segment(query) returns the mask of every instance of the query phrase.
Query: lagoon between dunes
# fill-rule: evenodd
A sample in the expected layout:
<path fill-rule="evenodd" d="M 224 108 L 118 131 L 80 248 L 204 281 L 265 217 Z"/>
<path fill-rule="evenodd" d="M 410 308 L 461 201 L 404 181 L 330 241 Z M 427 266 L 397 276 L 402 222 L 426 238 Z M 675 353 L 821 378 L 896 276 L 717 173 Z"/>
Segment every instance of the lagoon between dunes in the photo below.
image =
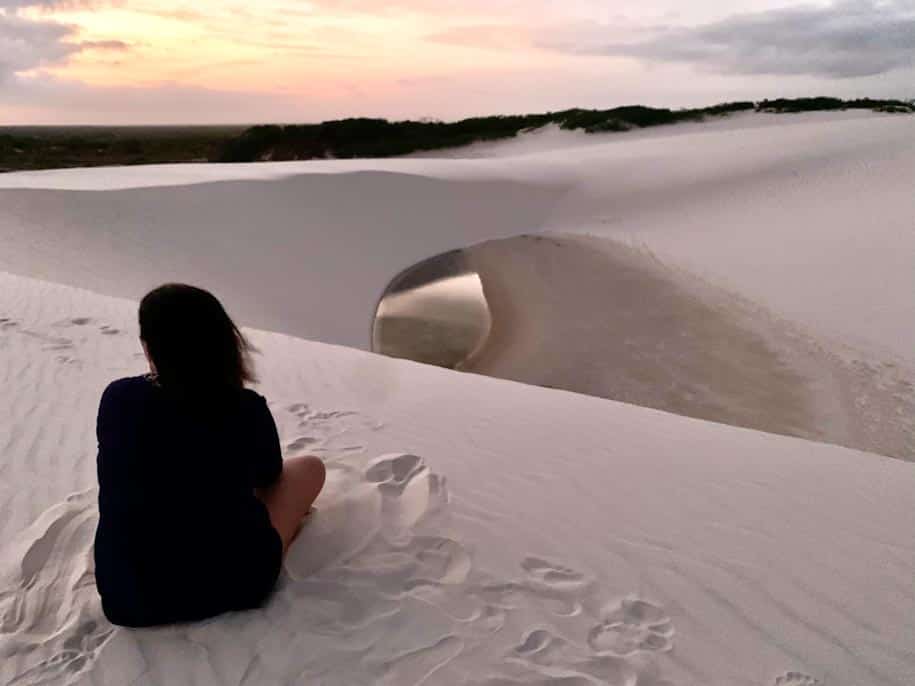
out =
<path fill-rule="evenodd" d="M 623 686 L 852 686 L 910 683 L 915 672 L 915 591 L 912 586 L 915 502 L 915 300 L 915 117 L 866 112 L 741 116 L 724 121 L 587 137 L 546 129 L 509 141 L 415 158 L 81 169 L 5 174 L 0 185 L 0 684 L 609 684 Z M 101 391 L 112 378 L 143 373 L 135 304 L 146 290 L 171 279 L 199 284 L 216 292 L 255 343 L 258 384 L 278 424 L 285 455 L 316 454 L 326 461 L 328 484 L 287 558 L 277 591 L 263 608 L 194 624 L 140 631 L 114 628 L 102 616 L 90 560 L 96 512 L 94 420 Z M 456 371 L 372 354 L 372 320 L 388 284 L 412 265 L 455 250 L 479 278 L 493 319 L 485 344 Z"/>

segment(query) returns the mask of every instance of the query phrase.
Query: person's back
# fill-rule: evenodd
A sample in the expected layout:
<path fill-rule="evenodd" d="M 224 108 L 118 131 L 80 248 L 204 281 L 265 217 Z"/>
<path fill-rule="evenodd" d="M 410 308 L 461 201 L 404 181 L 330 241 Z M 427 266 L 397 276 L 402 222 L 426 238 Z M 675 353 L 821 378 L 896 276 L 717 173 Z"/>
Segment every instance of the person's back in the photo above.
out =
<path fill-rule="evenodd" d="M 282 463 L 275 426 L 263 398 L 251 391 L 244 391 L 217 411 L 194 407 L 172 397 L 149 376 L 118 380 L 107 388 L 100 405 L 98 423 L 99 454 L 98 463 L 100 519 L 96 545 L 96 576 L 106 613 L 118 624 L 142 625 L 201 618 L 213 614 L 213 608 L 240 609 L 257 605 L 269 592 L 277 578 L 283 545 L 272 527 L 265 506 L 254 494 L 254 489 L 270 486 L 280 474 Z M 246 592 L 239 594 L 237 584 L 242 584 Z"/>
<path fill-rule="evenodd" d="M 109 385 L 100 402 L 97 427 L 100 519 L 96 535 L 96 579 L 105 614 L 114 624 L 144 626 L 201 619 L 223 612 L 257 607 L 269 595 L 279 574 L 282 557 L 303 516 L 323 485 L 323 467 L 316 458 L 296 458 L 284 469 L 276 427 L 264 398 L 242 385 L 250 376 L 244 357 L 246 342 L 212 295 L 186 286 L 167 286 L 148 294 L 140 308 L 141 335 L 153 371 L 150 375 L 121 379 Z"/>

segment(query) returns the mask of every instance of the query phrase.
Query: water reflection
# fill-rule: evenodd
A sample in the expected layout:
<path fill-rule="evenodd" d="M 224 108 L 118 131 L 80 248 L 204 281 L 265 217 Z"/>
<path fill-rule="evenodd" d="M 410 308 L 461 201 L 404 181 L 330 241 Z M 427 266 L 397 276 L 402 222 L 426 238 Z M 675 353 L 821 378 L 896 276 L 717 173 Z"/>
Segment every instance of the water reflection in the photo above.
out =
<path fill-rule="evenodd" d="M 460 251 L 454 251 L 420 263 L 402 273 L 391 282 L 377 309 L 373 329 L 372 350 L 382 354 L 449 368 L 458 368 L 480 348 L 488 337 L 491 326 L 490 312 L 483 293 L 482 284 L 478 274 L 469 270 Z"/>

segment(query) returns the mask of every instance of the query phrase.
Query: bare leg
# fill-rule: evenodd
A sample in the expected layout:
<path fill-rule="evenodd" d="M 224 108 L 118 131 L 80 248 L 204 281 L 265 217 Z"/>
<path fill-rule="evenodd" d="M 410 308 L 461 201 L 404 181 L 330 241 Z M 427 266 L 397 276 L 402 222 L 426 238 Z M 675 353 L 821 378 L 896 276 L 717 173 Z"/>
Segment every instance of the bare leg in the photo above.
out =
<path fill-rule="evenodd" d="M 282 473 L 276 483 L 267 488 L 256 490 L 257 495 L 267 507 L 271 522 L 283 541 L 284 554 L 299 531 L 302 521 L 323 487 L 325 480 L 325 469 L 321 460 L 315 456 L 292 458 L 285 460 Z"/>

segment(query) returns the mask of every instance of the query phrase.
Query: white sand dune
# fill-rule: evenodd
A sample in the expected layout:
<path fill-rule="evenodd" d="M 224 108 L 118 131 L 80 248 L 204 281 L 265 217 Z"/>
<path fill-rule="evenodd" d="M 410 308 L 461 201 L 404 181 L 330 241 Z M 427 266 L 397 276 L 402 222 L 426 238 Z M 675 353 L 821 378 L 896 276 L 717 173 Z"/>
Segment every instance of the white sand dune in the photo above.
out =
<path fill-rule="evenodd" d="M 687 136 L 672 129 L 485 159 L 416 159 L 78 170 L 0 176 L 0 618 L 0 684 L 138 684 L 486 684 L 610 684 L 616 686 L 908 686 L 915 675 L 915 538 L 915 465 L 865 452 L 701 421 L 617 402 L 427 367 L 325 343 L 367 347 L 378 297 L 401 269 L 437 253 L 493 238 L 538 232 L 594 234 L 651 251 L 662 266 L 729 294 L 834 356 L 847 349 L 878 386 L 886 369 L 905 375 L 915 359 L 915 232 L 915 117 L 867 116 L 743 120 L 740 126 L 698 127 Z M 281 332 L 252 331 L 262 379 L 287 455 L 313 453 L 328 461 L 329 484 L 288 558 L 277 592 L 263 609 L 184 626 L 142 631 L 115 630 L 102 618 L 94 586 L 91 546 L 95 518 L 94 423 L 98 397 L 111 378 L 143 372 L 134 301 L 145 289 L 172 278 L 213 288 L 245 325 Z M 774 418 L 810 421 L 811 437 L 823 440 L 830 419 L 866 418 L 876 405 L 845 414 L 827 405 L 829 383 L 810 369 L 816 402 L 807 405 L 789 392 Z M 616 299 L 614 313 L 631 313 L 642 346 L 661 345 L 634 292 Z M 708 372 L 701 335 L 676 369 Z M 570 355 L 615 348 L 600 325 Z M 586 322 L 595 298 L 583 298 L 568 320 Z M 711 336 L 719 354 L 744 359 L 739 335 L 730 350 Z M 764 379 L 769 359 L 762 354 L 745 378 Z M 715 397 L 742 402 L 754 394 L 741 390 Z M 753 404 L 725 409 L 752 420 Z M 877 396 L 851 393 L 852 404 Z"/>
<path fill-rule="evenodd" d="M 490 335 L 460 369 L 513 380 L 598 396 L 727 424 L 816 440 L 915 461 L 915 367 L 876 358 L 859 350 L 810 335 L 807 330 L 683 270 L 669 267 L 645 249 L 602 238 L 549 234 L 490 241 L 461 252 L 469 265 L 478 272 L 490 313 Z"/>
<path fill-rule="evenodd" d="M 850 110 L 841 112 L 763 113 L 743 112 L 722 116 L 711 116 L 700 122 L 685 122 L 642 129 L 601 134 L 589 134 L 582 130 L 570 131 L 561 129 L 558 125 L 552 124 L 536 129 L 524 131 L 512 138 L 495 141 L 483 141 L 460 147 L 414 153 L 406 156 L 410 158 L 437 159 L 470 159 L 532 155 L 550 151 L 586 147 L 604 143 L 628 143 L 638 139 L 690 135 L 720 131 L 748 130 L 766 127 L 783 127 L 801 124 L 832 123 L 842 120 L 873 119 L 876 113 L 869 110 Z"/>
<path fill-rule="evenodd" d="M 485 159 L 346 160 L 246 165 L 191 165 L 93 169 L 11 174 L 0 176 L 0 269 L 80 286 L 105 294 L 134 298 L 163 279 L 184 279 L 211 287 L 233 303 L 233 312 L 249 325 L 334 343 L 368 348 L 371 316 L 387 282 L 403 269 L 429 256 L 489 239 L 545 230 L 593 234 L 644 244 L 670 264 L 690 270 L 812 330 L 886 357 L 915 362 L 915 300 L 907 296 L 915 287 L 915 192 L 915 116 L 834 114 L 805 117 L 761 115 L 693 127 L 686 136 L 678 126 L 608 138 L 594 145 Z"/>
<path fill-rule="evenodd" d="M 90 548 L 95 512 L 92 422 L 99 393 L 110 378 L 143 371 L 136 340 L 134 303 L 0 272 L 0 413 L 5 419 L 0 437 L 0 684 L 538 684 L 838 686 L 909 684 L 915 671 L 911 517 L 915 507 L 915 465 L 842 448 L 722 426 L 604 400 L 453 372 L 254 330 L 262 382 L 289 454 L 308 450 L 327 459 L 330 484 L 290 555 L 278 590 L 264 609 L 185 626 L 139 631 L 114 629 L 102 619 L 93 587 Z"/>
<path fill-rule="evenodd" d="M 396 274 L 426 257 L 497 235 L 513 235 L 538 226 L 558 196 L 556 189 L 505 180 L 445 180 L 402 174 L 354 171 L 342 174 L 307 174 L 269 181 L 231 181 L 183 186 L 94 191 L 44 190 L 0 191 L 0 238 L 4 243 L 0 268 L 88 288 L 104 293 L 137 298 L 165 280 L 187 281 L 209 287 L 233 303 L 232 310 L 248 325 L 364 348 L 370 346 L 373 314 L 386 285 Z"/>

